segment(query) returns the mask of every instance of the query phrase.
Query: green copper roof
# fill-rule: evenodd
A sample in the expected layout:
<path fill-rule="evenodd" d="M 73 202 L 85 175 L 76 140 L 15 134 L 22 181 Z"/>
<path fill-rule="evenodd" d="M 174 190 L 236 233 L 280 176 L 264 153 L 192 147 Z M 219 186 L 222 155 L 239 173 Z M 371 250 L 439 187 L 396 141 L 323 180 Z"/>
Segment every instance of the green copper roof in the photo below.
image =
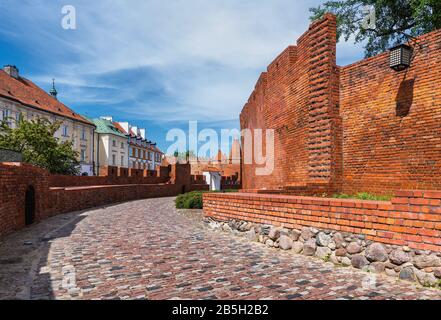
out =
<path fill-rule="evenodd" d="M 100 134 L 111 134 L 125 138 L 127 137 L 122 133 L 115 127 L 111 121 L 103 119 L 91 119 L 86 117 L 89 121 L 93 122 L 96 126 L 96 130 L 95 131 Z"/>

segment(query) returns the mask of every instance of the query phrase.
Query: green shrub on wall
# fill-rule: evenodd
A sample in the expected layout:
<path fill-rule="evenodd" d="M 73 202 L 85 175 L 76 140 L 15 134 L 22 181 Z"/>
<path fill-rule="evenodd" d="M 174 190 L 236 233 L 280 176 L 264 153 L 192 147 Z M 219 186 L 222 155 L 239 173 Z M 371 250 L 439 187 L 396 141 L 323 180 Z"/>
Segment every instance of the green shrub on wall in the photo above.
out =
<path fill-rule="evenodd" d="M 210 191 L 195 191 L 183 194 L 182 194 L 177 197 L 175 201 L 176 207 L 178 209 L 203 209 L 203 194 L 208 192 Z M 225 190 L 221 192 L 237 192 L 237 190 L 232 189 L 230 190 Z"/>
<path fill-rule="evenodd" d="M 203 192 L 199 191 L 195 191 L 188 193 L 179 195 L 176 199 L 175 201 L 176 205 L 176 208 L 181 209 L 202 209 L 203 207 Z"/>
<path fill-rule="evenodd" d="M 354 195 L 343 194 L 339 194 L 333 195 L 333 198 L 348 199 L 368 200 L 381 201 L 390 201 L 392 197 L 393 196 L 387 195 L 376 195 L 365 192 L 361 192 Z"/>

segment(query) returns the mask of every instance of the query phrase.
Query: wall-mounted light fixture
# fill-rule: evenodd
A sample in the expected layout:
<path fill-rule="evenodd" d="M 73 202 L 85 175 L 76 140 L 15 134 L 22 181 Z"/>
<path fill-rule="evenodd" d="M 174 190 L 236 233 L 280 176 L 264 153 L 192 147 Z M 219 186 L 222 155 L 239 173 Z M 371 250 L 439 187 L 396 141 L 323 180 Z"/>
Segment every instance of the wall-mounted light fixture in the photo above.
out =
<path fill-rule="evenodd" d="M 404 44 L 401 44 L 390 49 L 390 67 L 396 71 L 401 71 L 406 69 L 410 66 L 412 58 L 412 54 L 413 52 L 412 47 L 409 46 Z"/>

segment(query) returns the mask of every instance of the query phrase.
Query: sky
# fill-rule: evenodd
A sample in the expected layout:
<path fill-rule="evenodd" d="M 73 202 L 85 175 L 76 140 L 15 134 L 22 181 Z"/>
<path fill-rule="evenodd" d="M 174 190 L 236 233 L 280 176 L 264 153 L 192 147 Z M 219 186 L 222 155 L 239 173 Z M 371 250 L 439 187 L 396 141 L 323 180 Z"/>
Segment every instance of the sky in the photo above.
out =
<path fill-rule="evenodd" d="M 12 64 L 18 67 L 22 75 L 48 91 L 54 77 L 61 101 L 77 112 L 92 117 L 112 115 L 117 121 L 128 121 L 135 126 L 146 128 L 148 139 L 155 141 L 164 152 L 172 142 L 165 141 L 168 129 L 179 128 L 188 131 L 188 121 L 198 121 L 198 129 L 239 129 L 239 114 L 252 91 L 260 74 L 273 59 L 289 45 L 295 44 L 297 38 L 307 30 L 309 23 L 309 8 L 324 2 L 313 0 L 96 0 L 51 0 L 0 0 L 0 65 Z M 363 48 L 350 42 L 337 44 L 337 61 L 340 66 L 363 59 Z M 67 30 L 62 28 L 62 7 L 72 5 L 76 10 L 76 30 Z"/>

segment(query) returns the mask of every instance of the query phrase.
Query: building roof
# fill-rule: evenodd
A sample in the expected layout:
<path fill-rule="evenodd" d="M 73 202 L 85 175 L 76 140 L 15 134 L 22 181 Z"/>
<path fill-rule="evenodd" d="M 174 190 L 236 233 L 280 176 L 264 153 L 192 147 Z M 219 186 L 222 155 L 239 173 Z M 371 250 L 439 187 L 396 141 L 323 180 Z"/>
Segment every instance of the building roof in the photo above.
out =
<path fill-rule="evenodd" d="M 214 167 L 208 167 L 204 169 L 203 172 L 215 172 L 220 173 L 223 171 L 219 169 Z"/>
<path fill-rule="evenodd" d="M 129 135 L 128 134 L 124 129 L 118 122 L 114 121 L 113 123 L 112 121 L 113 126 L 121 133 L 125 135 Z"/>
<path fill-rule="evenodd" d="M 92 125 L 94 124 L 84 118 L 62 103 L 50 95 L 31 81 L 25 78 L 21 77 L 17 79 L 8 75 L 5 71 L 0 70 L 0 97 L 8 99 L 22 104 L 28 107 L 47 112 L 81 122 L 87 124 Z"/>
<path fill-rule="evenodd" d="M 100 134 L 111 134 L 125 138 L 127 138 L 125 134 L 121 133 L 116 127 L 112 121 L 103 119 L 99 118 L 101 119 L 89 119 L 95 124 L 96 128 L 96 132 Z"/>

